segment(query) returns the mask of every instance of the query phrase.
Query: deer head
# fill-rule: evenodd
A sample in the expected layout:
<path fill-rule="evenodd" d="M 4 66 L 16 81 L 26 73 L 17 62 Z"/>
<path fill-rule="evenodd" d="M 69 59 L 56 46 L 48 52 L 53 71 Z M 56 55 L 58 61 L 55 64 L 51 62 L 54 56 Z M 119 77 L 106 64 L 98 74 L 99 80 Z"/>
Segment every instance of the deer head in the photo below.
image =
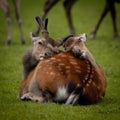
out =
<path fill-rule="evenodd" d="M 66 39 L 63 45 L 66 51 L 70 51 L 74 53 L 76 57 L 81 57 L 86 58 L 86 53 L 87 49 L 84 43 L 86 40 L 86 34 L 84 33 L 85 34 L 81 34 L 77 36 L 71 36 L 70 38 Z"/>
<path fill-rule="evenodd" d="M 33 49 L 32 54 L 33 58 L 35 58 L 37 60 L 44 60 L 42 59 L 50 57 L 59 52 L 59 50 L 51 45 L 49 42 L 48 44 L 45 38 L 35 37 L 32 36 L 32 32 L 30 35 L 33 43 Z"/>
<path fill-rule="evenodd" d="M 75 36 L 69 37 L 69 38 L 65 40 L 63 45 L 66 51 L 70 51 L 73 52 L 76 57 L 85 59 L 89 61 L 90 63 L 91 61 L 91 64 L 95 67 L 96 67 L 97 70 L 97 65 L 95 60 L 93 56 L 89 50 L 87 48 L 85 44 L 86 38 L 86 34 L 84 33 L 77 36 Z"/>

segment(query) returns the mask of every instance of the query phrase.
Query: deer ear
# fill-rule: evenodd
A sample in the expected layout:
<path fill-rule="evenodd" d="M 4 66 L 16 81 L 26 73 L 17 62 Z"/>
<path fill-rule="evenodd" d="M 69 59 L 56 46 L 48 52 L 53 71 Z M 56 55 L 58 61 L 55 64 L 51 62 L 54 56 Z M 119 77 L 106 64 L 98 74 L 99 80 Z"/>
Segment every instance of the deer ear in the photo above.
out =
<path fill-rule="evenodd" d="M 63 42 L 66 42 L 68 38 L 73 37 L 75 35 L 71 34 L 62 39 Z"/>
<path fill-rule="evenodd" d="M 81 41 L 85 42 L 86 40 L 86 34 L 84 32 L 83 35 L 82 33 L 80 37 Z"/>
<path fill-rule="evenodd" d="M 32 32 L 30 32 L 30 37 L 33 43 L 37 41 L 39 38 L 40 37 L 34 37 Z"/>

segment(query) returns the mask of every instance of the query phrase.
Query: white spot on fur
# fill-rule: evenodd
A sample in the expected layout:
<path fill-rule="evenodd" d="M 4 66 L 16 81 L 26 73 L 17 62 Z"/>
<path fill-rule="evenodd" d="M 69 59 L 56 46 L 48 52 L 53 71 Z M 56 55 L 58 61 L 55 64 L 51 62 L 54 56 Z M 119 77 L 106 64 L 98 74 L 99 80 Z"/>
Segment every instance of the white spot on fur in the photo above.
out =
<path fill-rule="evenodd" d="M 80 66 L 75 66 L 75 70 L 76 69 L 80 70 Z"/>
<path fill-rule="evenodd" d="M 64 55 L 61 55 L 61 57 L 66 58 L 66 55 L 62 54 Z"/>
<path fill-rule="evenodd" d="M 88 75 L 90 72 L 90 70 L 87 70 Z"/>
<path fill-rule="evenodd" d="M 70 70 L 66 70 L 66 73 L 69 74 L 70 72 Z"/>
<path fill-rule="evenodd" d="M 92 81 L 92 79 L 91 79 L 88 81 L 89 85 Z"/>
<path fill-rule="evenodd" d="M 96 86 L 95 82 L 92 82 L 93 85 Z"/>
<path fill-rule="evenodd" d="M 97 86 L 97 89 L 100 90 L 100 86 Z"/>
<path fill-rule="evenodd" d="M 67 87 L 63 86 L 61 87 L 57 90 L 56 97 L 57 102 L 58 101 L 62 101 L 66 99 L 67 99 L 68 95 L 67 91 Z"/>
<path fill-rule="evenodd" d="M 49 60 L 44 61 L 49 63 L 51 61 Z"/>
<path fill-rule="evenodd" d="M 54 75 L 54 72 L 50 72 L 51 75 Z"/>
<path fill-rule="evenodd" d="M 94 70 L 93 69 L 92 74 L 94 74 Z"/>
<path fill-rule="evenodd" d="M 74 70 L 78 73 L 81 73 L 81 71 L 79 70 Z"/>
<path fill-rule="evenodd" d="M 64 67 L 67 69 L 68 69 L 72 68 L 69 66 Z"/>
<path fill-rule="evenodd" d="M 52 65 L 54 63 L 50 61 L 50 62 L 47 63 L 50 65 Z"/>
<path fill-rule="evenodd" d="M 45 58 L 43 56 L 40 56 L 39 60 L 41 61 Z"/>
<path fill-rule="evenodd" d="M 87 83 L 86 86 L 89 87 L 89 83 Z"/>
<path fill-rule="evenodd" d="M 78 65 L 77 64 L 76 62 L 71 62 L 73 61 L 69 62 L 74 65 Z"/>
<path fill-rule="evenodd" d="M 58 64 L 61 66 L 62 66 L 66 65 L 63 63 Z"/>
<path fill-rule="evenodd" d="M 85 78 L 86 81 L 88 79 L 88 75 L 86 75 Z"/>
<path fill-rule="evenodd" d="M 53 60 L 57 59 L 55 57 L 51 57 L 52 61 Z"/>
<path fill-rule="evenodd" d="M 41 68 L 40 64 L 38 68 L 41 69 Z"/>
<path fill-rule="evenodd" d="M 61 62 L 61 59 L 57 59 L 58 62 Z"/>

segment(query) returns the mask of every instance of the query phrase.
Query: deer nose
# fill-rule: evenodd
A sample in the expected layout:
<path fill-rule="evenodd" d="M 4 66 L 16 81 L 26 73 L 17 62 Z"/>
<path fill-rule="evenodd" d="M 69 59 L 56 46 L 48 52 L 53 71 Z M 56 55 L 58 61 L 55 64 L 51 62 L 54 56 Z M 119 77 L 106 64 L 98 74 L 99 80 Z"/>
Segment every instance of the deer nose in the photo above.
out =
<path fill-rule="evenodd" d="M 45 58 L 51 57 L 53 55 L 49 52 L 46 52 L 45 54 Z"/>
<path fill-rule="evenodd" d="M 76 57 L 80 57 L 82 54 L 81 50 L 77 49 L 79 50 L 74 51 L 74 53 Z"/>

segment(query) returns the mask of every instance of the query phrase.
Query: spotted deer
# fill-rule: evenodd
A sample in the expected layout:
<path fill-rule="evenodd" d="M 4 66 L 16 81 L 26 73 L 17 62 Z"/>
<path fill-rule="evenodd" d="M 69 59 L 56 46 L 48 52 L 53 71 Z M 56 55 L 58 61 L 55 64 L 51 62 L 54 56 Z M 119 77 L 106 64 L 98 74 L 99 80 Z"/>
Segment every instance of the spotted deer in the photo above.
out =
<path fill-rule="evenodd" d="M 11 13 L 8 1 L 6 0 L 0 0 L 0 7 L 3 11 L 5 13 L 6 19 L 6 23 L 7 23 L 6 27 L 7 31 L 7 35 L 6 44 L 10 44 L 12 39 L 11 36 Z M 25 44 L 25 40 L 22 26 L 22 22 L 20 16 L 20 0 L 12 0 L 13 2 L 13 4 L 15 8 L 16 19 L 20 30 L 21 39 L 21 43 L 24 44 Z"/>
<path fill-rule="evenodd" d="M 106 88 L 106 78 L 104 73 L 102 69 L 95 61 L 93 57 L 85 45 L 84 42 L 86 38 L 85 34 L 81 34 L 83 35 L 76 36 L 72 36 L 65 40 L 64 46 L 66 50 L 65 52 L 62 52 L 44 60 L 38 63 L 38 64 L 35 69 L 33 69 L 25 80 L 21 82 L 19 94 L 19 98 L 22 100 L 26 100 L 26 99 L 41 103 L 44 102 L 58 102 L 66 104 L 74 104 L 72 105 L 79 104 L 94 104 L 101 100 L 104 97 Z"/>

